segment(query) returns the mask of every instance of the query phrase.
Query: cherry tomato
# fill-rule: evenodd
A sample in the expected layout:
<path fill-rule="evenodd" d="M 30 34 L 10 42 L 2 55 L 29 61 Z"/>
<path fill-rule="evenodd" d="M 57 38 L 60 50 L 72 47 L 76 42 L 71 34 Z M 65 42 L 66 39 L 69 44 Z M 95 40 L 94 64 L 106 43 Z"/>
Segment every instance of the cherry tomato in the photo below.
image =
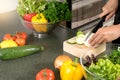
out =
<path fill-rule="evenodd" d="M 39 72 L 38 72 L 36 76 L 36 80 L 54 80 L 55 78 L 54 72 L 50 69 L 46 68 L 44 69 L 43 69 Z"/>
<path fill-rule="evenodd" d="M 33 13 L 29 14 L 25 14 L 23 17 L 24 20 L 31 22 L 32 17 L 36 15 L 36 13 Z"/>
<path fill-rule="evenodd" d="M 3 40 L 15 40 L 16 38 L 16 36 L 12 35 L 8 33 L 7 35 L 6 33 L 3 37 Z"/>
<path fill-rule="evenodd" d="M 27 33 L 23 31 L 21 32 L 17 32 L 16 35 L 17 38 L 22 38 L 26 40 L 27 36 Z"/>
<path fill-rule="evenodd" d="M 22 38 L 18 38 L 14 41 L 19 45 L 17 46 L 24 46 L 26 44 L 26 40 Z"/>

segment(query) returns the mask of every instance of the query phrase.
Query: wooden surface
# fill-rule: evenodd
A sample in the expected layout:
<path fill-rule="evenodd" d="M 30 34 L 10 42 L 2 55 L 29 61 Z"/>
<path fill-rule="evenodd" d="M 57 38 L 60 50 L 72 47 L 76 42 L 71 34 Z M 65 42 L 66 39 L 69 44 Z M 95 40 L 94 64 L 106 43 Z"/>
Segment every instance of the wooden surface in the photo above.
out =
<path fill-rule="evenodd" d="M 73 55 L 74 56 L 79 57 L 83 57 L 87 55 L 91 56 L 91 54 L 94 54 L 96 56 L 100 54 L 106 50 L 106 44 L 102 44 L 99 46 L 95 48 L 91 48 L 84 45 L 75 44 L 71 44 L 67 42 L 67 40 L 63 42 L 63 50 L 68 53 Z"/>

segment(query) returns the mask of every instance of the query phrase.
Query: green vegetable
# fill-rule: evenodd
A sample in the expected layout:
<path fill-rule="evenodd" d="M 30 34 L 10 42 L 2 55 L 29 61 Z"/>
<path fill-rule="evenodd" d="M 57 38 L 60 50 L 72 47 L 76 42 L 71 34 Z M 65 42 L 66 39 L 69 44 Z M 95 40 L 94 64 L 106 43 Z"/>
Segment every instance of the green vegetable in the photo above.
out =
<path fill-rule="evenodd" d="M 68 43 L 73 44 L 80 44 L 80 45 L 84 44 L 85 36 L 85 35 L 82 31 L 78 31 L 76 34 L 76 37 L 72 38 L 67 40 Z"/>
<path fill-rule="evenodd" d="M 120 53 L 120 46 L 118 46 L 118 50 Z"/>
<path fill-rule="evenodd" d="M 117 50 L 111 50 L 113 51 L 109 54 L 111 55 L 104 55 L 100 58 L 98 60 L 96 63 L 93 63 L 88 67 L 85 68 L 89 69 L 87 70 L 93 73 L 92 75 L 98 78 L 94 80 L 119 80 L 120 76 L 120 53 L 119 49 L 115 49 Z"/>
<path fill-rule="evenodd" d="M 46 19 L 48 19 L 49 22 L 54 23 L 66 20 L 66 21 L 70 21 L 71 19 L 71 13 L 69 9 L 69 5 L 66 1 L 62 2 L 59 2 L 55 0 L 52 0 L 48 2 L 46 6 L 46 8 L 43 13 L 45 15 Z"/>
<path fill-rule="evenodd" d="M 40 51 L 43 51 L 44 49 L 44 47 L 43 46 L 31 45 L 28 45 L 24 46 L 20 46 L 16 47 L 6 48 L 0 49 L 0 59 L 5 60 L 18 58 L 30 55 L 36 53 Z"/>
<path fill-rule="evenodd" d="M 97 63 L 96 64 L 92 63 L 89 67 L 88 70 L 96 75 L 93 76 L 97 75 L 95 76 L 99 79 L 96 80 L 117 80 L 120 76 L 120 65 L 116 64 L 114 64 L 108 59 L 99 59 Z"/>
<path fill-rule="evenodd" d="M 17 13 L 18 11 L 19 15 L 23 17 L 24 14 L 36 13 L 38 14 L 42 13 L 46 16 L 44 17 L 49 21 L 47 22 L 54 23 L 62 21 L 70 21 L 71 19 L 71 15 L 72 17 L 71 12 L 72 11 L 70 11 L 68 2 L 64 1 L 62 2 L 55 0 L 48 0 L 50 1 L 44 0 L 18 0 Z"/>
<path fill-rule="evenodd" d="M 76 36 L 83 35 L 85 35 L 83 31 L 77 31 Z"/>
<path fill-rule="evenodd" d="M 76 37 L 76 43 L 81 45 L 84 44 L 85 36 L 84 32 L 79 30 L 78 32 L 77 30 Z"/>
<path fill-rule="evenodd" d="M 114 64 L 120 64 L 120 51 L 116 50 L 113 50 L 108 57 Z"/>
<path fill-rule="evenodd" d="M 76 43 L 81 45 L 84 44 L 85 36 L 84 34 L 79 34 L 78 36 L 77 34 Z"/>
<path fill-rule="evenodd" d="M 74 37 L 72 38 L 67 40 L 67 42 L 71 44 L 75 44 L 76 42 L 76 37 Z"/>
<path fill-rule="evenodd" d="M 43 11 L 44 9 L 45 11 L 45 7 L 47 2 L 46 0 L 18 0 L 17 12 L 18 12 L 20 16 L 23 16 L 25 14 L 35 13 L 39 13 Z"/>

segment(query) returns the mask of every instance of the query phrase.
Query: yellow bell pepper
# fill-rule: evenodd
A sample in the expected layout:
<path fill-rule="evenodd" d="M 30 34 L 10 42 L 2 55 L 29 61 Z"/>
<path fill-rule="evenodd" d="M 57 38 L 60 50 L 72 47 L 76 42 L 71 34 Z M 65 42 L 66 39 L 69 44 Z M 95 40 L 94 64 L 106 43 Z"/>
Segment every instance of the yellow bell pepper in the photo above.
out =
<path fill-rule="evenodd" d="M 4 40 L 0 43 L 0 47 L 3 48 L 14 47 L 18 46 L 16 42 L 12 40 Z"/>
<path fill-rule="evenodd" d="M 47 25 L 48 21 L 47 20 L 44 16 L 43 13 L 39 13 L 41 14 L 36 14 L 38 15 L 33 16 L 31 21 L 34 28 L 37 32 L 47 32 Z"/>
<path fill-rule="evenodd" d="M 73 62 L 72 60 L 69 60 L 65 61 L 62 65 L 60 70 L 60 74 L 61 80 L 82 80 L 83 76 L 86 78 L 86 73 L 82 66 L 77 62 Z M 77 61 L 77 60 L 76 59 L 76 61 Z"/>

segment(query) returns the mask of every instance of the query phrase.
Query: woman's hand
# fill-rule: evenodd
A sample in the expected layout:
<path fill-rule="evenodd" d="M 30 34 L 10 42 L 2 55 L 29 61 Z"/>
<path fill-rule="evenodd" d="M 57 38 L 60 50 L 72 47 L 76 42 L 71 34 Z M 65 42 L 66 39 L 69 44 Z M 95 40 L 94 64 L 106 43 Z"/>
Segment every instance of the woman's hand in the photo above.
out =
<path fill-rule="evenodd" d="M 110 19 L 114 15 L 117 9 L 118 6 L 118 0 L 108 0 L 108 1 L 102 9 L 103 12 L 99 15 L 100 18 L 102 18 L 103 16 L 107 15 L 106 20 Z M 108 14 L 108 15 L 107 15 Z"/>
<path fill-rule="evenodd" d="M 89 42 L 92 47 L 94 47 L 98 45 L 103 43 L 110 42 L 120 37 L 120 25 L 114 25 L 107 27 L 103 27 L 99 29 L 98 30 L 90 39 Z"/>

